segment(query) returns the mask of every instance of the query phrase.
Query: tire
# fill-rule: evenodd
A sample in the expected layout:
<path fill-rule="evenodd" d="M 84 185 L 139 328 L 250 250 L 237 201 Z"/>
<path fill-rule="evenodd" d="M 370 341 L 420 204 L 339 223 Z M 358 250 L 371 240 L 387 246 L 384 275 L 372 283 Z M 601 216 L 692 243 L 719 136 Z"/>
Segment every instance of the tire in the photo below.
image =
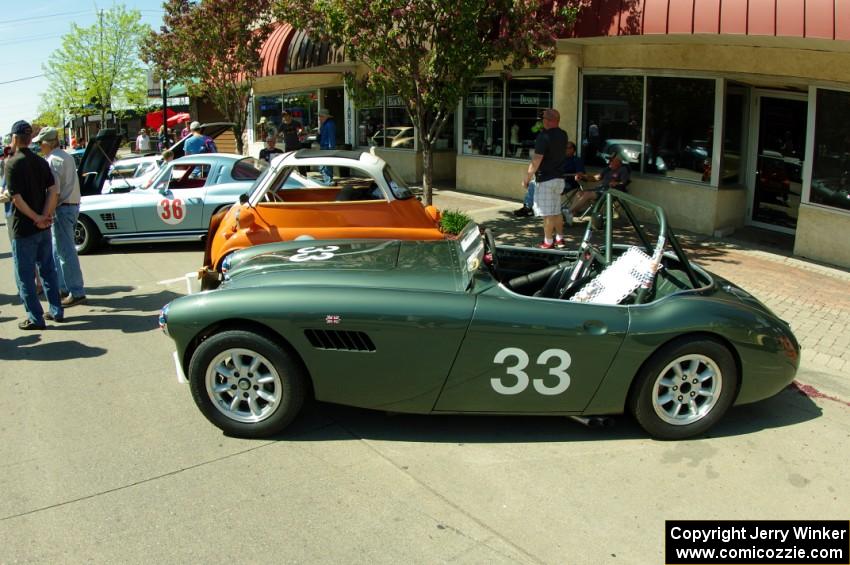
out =
<path fill-rule="evenodd" d="M 86 216 L 80 215 L 75 226 L 74 241 L 76 250 L 78 255 L 83 255 L 93 250 L 100 244 L 101 236 L 100 232 L 94 222 Z"/>
<path fill-rule="evenodd" d="M 738 381 L 737 367 L 732 354 L 727 347 L 717 341 L 701 336 L 693 336 L 678 339 L 664 346 L 654 353 L 639 374 L 629 400 L 631 412 L 644 430 L 656 439 L 671 440 L 688 438 L 705 432 L 720 420 L 737 395 Z"/>
<path fill-rule="evenodd" d="M 222 332 L 205 340 L 194 353 L 189 365 L 189 382 L 194 401 L 205 417 L 227 435 L 245 438 L 262 438 L 281 432 L 298 414 L 303 404 L 305 393 L 305 377 L 299 364 L 279 346 L 267 338 L 249 331 L 232 330 Z M 248 365 L 254 366 L 253 372 Z"/>

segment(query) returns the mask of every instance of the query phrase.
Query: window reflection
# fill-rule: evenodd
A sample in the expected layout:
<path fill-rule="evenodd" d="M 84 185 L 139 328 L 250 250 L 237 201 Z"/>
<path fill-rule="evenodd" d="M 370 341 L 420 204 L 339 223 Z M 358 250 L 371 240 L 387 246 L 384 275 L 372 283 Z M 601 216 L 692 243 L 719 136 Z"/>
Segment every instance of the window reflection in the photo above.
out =
<path fill-rule="evenodd" d="M 552 106 L 552 78 L 524 77 L 508 80 L 508 92 L 507 123 L 508 138 L 507 157 L 527 159 L 534 147 L 537 135 L 543 128 L 541 117 L 542 111 Z"/>
<path fill-rule="evenodd" d="M 642 137 L 643 89 L 643 76 L 601 76 L 591 75 L 584 78 L 582 155 L 587 165 L 604 166 L 615 152 L 623 153 L 624 161 L 629 163 L 633 169 L 639 170 L 639 166 L 635 167 Z M 634 159 L 628 156 L 633 153 Z"/>
<path fill-rule="evenodd" d="M 710 165 L 713 141 L 715 83 L 714 79 L 702 79 L 649 77 L 647 81 L 647 108 L 644 173 L 663 174 L 673 177 L 693 181 L 710 182 Z"/>
<path fill-rule="evenodd" d="M 493 78 L 491 79 L 481 79 L 474 82 L 471 90 L 464 100 L 463 129 L 463 145 L 462 150 L 464 154 L 502 156 L 504 146 L 503 141 L 503 80 Z"/>
<path fill-rule="evenodd" d="M 850 93 L 819 89 L 817 95 L 817 111 L 815 133 L 815 147 L 812 170 L 812 178 L 809 202 L 850 210 Z"/>

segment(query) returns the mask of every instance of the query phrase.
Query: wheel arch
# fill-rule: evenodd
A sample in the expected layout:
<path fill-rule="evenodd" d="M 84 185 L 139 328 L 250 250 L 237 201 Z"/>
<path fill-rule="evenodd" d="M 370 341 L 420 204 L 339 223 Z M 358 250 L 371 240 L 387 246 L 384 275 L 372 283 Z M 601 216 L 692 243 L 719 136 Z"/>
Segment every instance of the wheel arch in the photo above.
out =
<path fill-rule="evenodd" d="M 734 403 L 741 389 L 742 369 L 742 361 L 739 353 L 737 349 L 731 341 L 725 337 L 717 333 L 704 331 L 694 331 L 672 337 L 655 348 L 644 360 L 632 376 L 627 393 L 623 402 L 627 404 L 629 400 L 635 393 L 635 389 L 640 376 L 646 367 L 660 350 L 678 341 L 706 339 L 718 342 L 726 348 L 731 354 L 736 366 L 736 387 Z"/>
<path fill-rule="evenodd" d="M 191 339 L 183 354 L 181 361 L 183 372 L 187 373 L 192 356 L 203 341 L 216 334 L 226 331 L 240 330 L 253 332 L 270 340 L 282 347 L 300 367 L 306 377 L 309 397 L 314 398 L 315 396 L 312 377 L 303 359 L 287 338 L 270 327 L 256 321 L 242 318 L 232 318 L 215 322 L 197 333 L 195 337 Z"/>
<path fill-rule="evenodd" d="M 688 339 L 708 339 L 718 342 L 730 352 L 736 366 L 737 378 L 736 396 L 733 400 L 733 405 L 741 391 L 742 375 L 742 361 L 740 353 L 732 341 L 716 332 L 706 331 L 693 331 L 670 336 L 647 352 L 641 352 L 639 358 L 634 356 L 619 361 L 626 366 L 619 366 L 616 360 L 609 369 L 608 373 L 584 410 L 583 414 L 599 415 L 627 413 L 628 399 L 632 398 L 639 376 L 654 356 L 663 348 L 679 340 Z M 629 380 L 627 386 L 622 383 L 625 379 Z M 636 365 L 637 369 L 630 369 Z"/>

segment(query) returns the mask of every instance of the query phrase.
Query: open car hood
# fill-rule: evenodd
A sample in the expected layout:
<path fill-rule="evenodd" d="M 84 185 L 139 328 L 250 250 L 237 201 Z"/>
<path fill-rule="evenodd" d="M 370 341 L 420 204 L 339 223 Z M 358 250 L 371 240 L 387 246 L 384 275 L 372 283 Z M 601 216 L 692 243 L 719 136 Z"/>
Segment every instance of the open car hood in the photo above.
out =
<path fill-rule="evenodd" d="M 202 133 L 215 141 L 221 134 L 231 129 L 234 124 L 230 122 L 211 122 L 213 123 L 202 124 Z M 187 138 L 193 134 L 190 133 L 189 135 L 181 139 L 169 148 L 174 154 L 175 159 L 185 156 L 184 145 Z"/>
<path fill-rule="evenodd" d="M 108 170 L 114 159 L 120 143 L 120 137 L 116 129 L 103 129 L 88 144 L 77 169 L 82 196 L 86 196 L 100 194 L 108 175 Z"/>

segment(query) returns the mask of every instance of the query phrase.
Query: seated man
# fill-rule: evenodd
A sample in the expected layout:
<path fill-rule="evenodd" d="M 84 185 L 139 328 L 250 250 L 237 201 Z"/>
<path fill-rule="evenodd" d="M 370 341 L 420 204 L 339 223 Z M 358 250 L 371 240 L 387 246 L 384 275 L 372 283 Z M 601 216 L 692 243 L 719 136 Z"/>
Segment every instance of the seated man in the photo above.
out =
<path fill-rule="evenodd" d="M 624 191 L 630 180 L 630 171 L 628 167 L 623 165 L 622 158 L 619 154 L 615 154 L 610 160 L 607 167 L 599 174 L 591 176 L 593 179 L 601 181 L 597 188 L 593 190 L 580 191 L 568 211 L 565 211 L 565 221 L 568 225 L 572 225 L 572 218 L 574 214 L 583 210 L 595 201 L 600 193 L 610 188 Z"/>

